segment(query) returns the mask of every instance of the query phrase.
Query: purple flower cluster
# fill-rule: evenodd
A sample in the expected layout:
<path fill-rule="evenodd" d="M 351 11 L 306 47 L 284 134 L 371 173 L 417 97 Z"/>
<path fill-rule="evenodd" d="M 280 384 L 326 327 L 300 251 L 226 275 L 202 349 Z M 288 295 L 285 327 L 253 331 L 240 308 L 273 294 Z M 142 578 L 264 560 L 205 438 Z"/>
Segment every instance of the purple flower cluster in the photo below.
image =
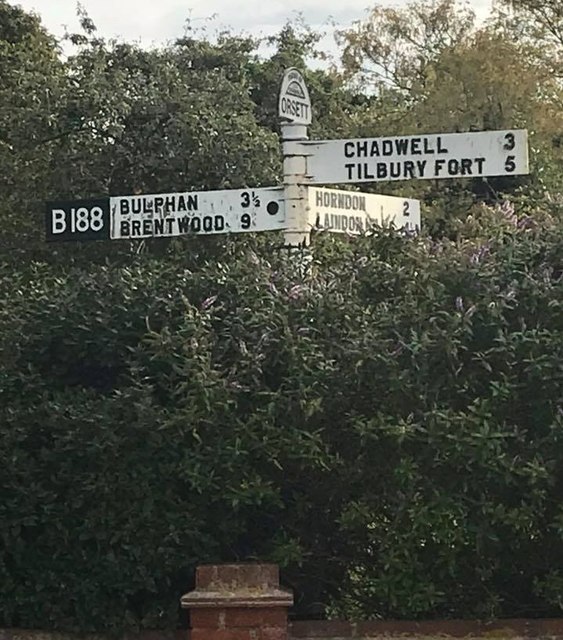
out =
<path fill-rule="evenodd" d="M 515 211 L 514 205 L 506 200 L 499 205 L 497 205 L 496 209 L 509 224 L 519 229 L 524 229 L 533 228 L 536 226 L 536 222 L 529 216 L 525 214 L 519 217 L 518 216 Z"/>
<path fill-rule="evenodd" d="M 214 295 L 206 298 L 201 304 L 201 308 L 202 310 L 206 310 L 212 306 L 216 301 L 218 297 L 218 295 Z"/>

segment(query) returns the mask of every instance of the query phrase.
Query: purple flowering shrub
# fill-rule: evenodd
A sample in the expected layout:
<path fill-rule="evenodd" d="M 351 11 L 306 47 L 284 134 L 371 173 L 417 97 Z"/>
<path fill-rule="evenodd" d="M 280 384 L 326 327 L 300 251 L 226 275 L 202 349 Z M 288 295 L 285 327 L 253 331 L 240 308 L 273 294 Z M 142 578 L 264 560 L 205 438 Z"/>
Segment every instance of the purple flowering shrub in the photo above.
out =
<path fill-rule="evenodd" d="M 225 240 L 215 258 L 188 269 L 183 251 L 159 257 L 134 253 L 128 264 L 67 267 L 34 263 L 22 270 L 0 267 L 0 536 L 0 618 L 5 626 L 72 628 L 166 627 L 176 625 L 178 595 L 189 588 L 195 564 L 260 559 L 281 563 L 284 579 L 296 592 L 296 614 L 309 617 L 328 613 L 358 617 L 460 617 L 559 615 L 563 559 L 563 236 L 557 222 L 526 223 L 508 206 L 483 211 L 462 223 L 459 241 L 404 237 L 385 229 L 363 238 L 318 237 L 307 262 L 275 250 L 273 242 L 249 238 Z"/>

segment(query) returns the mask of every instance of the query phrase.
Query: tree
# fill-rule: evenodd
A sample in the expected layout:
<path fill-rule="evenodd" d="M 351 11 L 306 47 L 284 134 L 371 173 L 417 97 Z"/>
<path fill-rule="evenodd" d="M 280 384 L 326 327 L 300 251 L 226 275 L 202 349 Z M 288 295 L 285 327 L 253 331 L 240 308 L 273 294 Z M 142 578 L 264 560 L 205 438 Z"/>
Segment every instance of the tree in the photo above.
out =
<path fill-rule="evenodd" d="M 0 222 L 3 232 L 1 251 L 11 253 L 28 244 L 43 221 L 41 203 L 47 195 L 52 142 L 59 134 L 57 123 L 56 109 L 64 89 L 64 72 L 55 39 L 44 30 L 38 18 L 1 0 L 0 5 L 0 171 L 2 178 L 0 185 Z"/>
<path fill-rule="evenodd" d="M 368 19 L 340 35 L 343 45 L 343 62 L 351 79 L 373 90 L 377 97 L 376 117 L 370 121 L 370 132 L 364 130 L 364 135 L 393 135 L 448 131 L 455 132 L 518 128 L 529 128 L 532 148 L 532 178 L 461 180 L 447 185 L 421 184 L 409 189 L 408 194 L 422 199 L 432 207 L 426 219 L 432 234 L 452 233 L 451 212 L 454 206 L 457 216 L 468 214 L 476 201 L 495 202 L 525 186 L 540 198 L 542 193 L 556 192 L 560 188 L 561 158 L 556 146 L 561 126 L 561 86 L 551 72 L 551 66 L 535 56 L 531 42 L 520 42 L 511 26 L 498 21 L 476 28 L 473 14 L 452 0 L 433 0 L 412 3 L 401 9 L 376 7 Z M 405 193 L 403 185 L 382 186 L 392 194 L 399 188 Z"/>
<path fill-rule="evenodd" d="M 516 22 L 521 33 L 529 35 L 542 41 L 542 45 L 549 45 L 549 55 L 556 53 L 558 57 L 554 61 L 554 67 L 560 77 L 562 72 L 561 65 L 561 56 L 563 48 L 563 8 L 558 0 L 548 0 L 544 2 L 539 0 L 500 0 L 499 5 L 514 9 L 516 13 Z M 548 54 L 548 51 L 544 50 L 544 54 Z"/>

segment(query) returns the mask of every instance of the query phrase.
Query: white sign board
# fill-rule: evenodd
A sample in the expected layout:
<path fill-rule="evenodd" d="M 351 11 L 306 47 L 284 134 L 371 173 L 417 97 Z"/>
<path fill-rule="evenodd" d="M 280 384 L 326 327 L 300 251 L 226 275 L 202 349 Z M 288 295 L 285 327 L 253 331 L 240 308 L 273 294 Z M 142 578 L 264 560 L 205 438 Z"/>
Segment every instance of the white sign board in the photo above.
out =
<path fill-rule="evenodd" d="M 418 200 L 383 195 L 315 187 L 308 187 L 309 213 L 309 223 L 312 228 L 326 230 L 333 232 L 357 235 L 363 234 L 375 224 L 382 226 L 392 226 L 397 229 L 404 228 L 419 231 L 421 226 L 420 204 Z"/>
<path fill-rule="evenodd" d="M 279 97 L 278 108 L 278 112 L 281 119 L 295 124 L 308 125 L 312 123 L 312 113 L 310 97 L 303 77 L 297 69 L 291 68 L 285 71 L 283 78 Z"/>
<path fill-rule="evenodd" d="M 526 130 L 495 131 L 407 136 L 319 141 L 303 141 L 288 143 L 288 152 L 307 156 L 307 178 L 309 183 L 351 183 L 416 179 L 466 178 L 481 176 L 495 176 L 528 174 L 528 147 Z"/>
<path fill-rule="evenodd" d="M 184 192 L 150 195 L 122 196 L 110 198 L 110 238 L 115 239 L 183 236 L 189 234 L 200 235 L 277 230 L 285 228 L 285 209 L 282 187 L 191 192 Z"/>

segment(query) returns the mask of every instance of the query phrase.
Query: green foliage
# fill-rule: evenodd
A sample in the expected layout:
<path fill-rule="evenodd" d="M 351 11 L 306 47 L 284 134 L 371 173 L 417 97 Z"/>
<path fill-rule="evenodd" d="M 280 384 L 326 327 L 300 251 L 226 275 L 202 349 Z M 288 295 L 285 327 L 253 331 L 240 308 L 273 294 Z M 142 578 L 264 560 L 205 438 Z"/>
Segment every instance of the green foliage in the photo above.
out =
<path fill-rule="evenodd" d="M 194 566 L 207 561 L 270 560 L 282 564 L 285 581 L 297 591 L 297 614 L 408 617 L 560 615 L 563 556 L 563 398 L 563 258 L 561 186 L 561 85 L 556 72 L 559 44 L 532 2 L 522 0 L 510 18 L 499 10 L 485 26 L 477 28 L 470 13 L 449 0 L 417 2 L 402 9 L 375 8 L 366 22 L 343 34 L 344 70 L 309 69 L 319 36 L 302 25 L 287 25 L 272 41 L 272 54 L 260 58 L 255 40 L 223 33 L 214 42 L 191 31 L 172 45 L 150 50 L 101 38 L 87 15 L 82 15 L 83 34 L 73 34 L 74 55 L 62 60 L 56 43 L 34 18 L 0 0 L 0 397 L 0 625 L 93 630 L 175 626 L 179 594 L 190 588 Z M 507 180 L 452 180 L 445 184 L 378 184 L 378 190 L 422 199 L 425 233 L 413 239 L 388 230 L 353 240 L 316 236 L 309 262 L 281 253 L 276 235 L 44 246 L 42 235 L 45 199 L 278 184 L 281 171 L 276 110 L 278 84 L 286 66 L 298 66 L 306 76 L 316 112 L 310 137 L 369 136 L 521 126 L 530 128 L 532 177 Z M 532 30 L 523 18 L 536 11 Z"/>
<path fill-rule="evenodd" d="M 1 616 L 3 625 L 101 628 L 174 625 L 177 599 L 197 562 L 260 558 L 281 561 L 287 578 L 300 595 L 300 611 L 310 616 L 312 602 L 321 602 L 337 613 L 393 616 L 554 614 L 557 610 L 558 567 L 563 560 L 561 494 L 563 242 L 555 222 L 533 227 L 530 218 L 517 219 L 509 210 L 484 210 L 463 229 L 464 241 L 453 243 L 407 238 L 386 231 L 351 243 L 319 237 L 307 276 L 299 277 L 297 264 L 248 239 L 225 242 L 220 259 L 187 270 L 181 250 L 164 261 L 144 254 L 131 259 L 128 266 L 63 267 L 32 264 L 16 273 L 5 264 L 1 276 L 0 454 Z"/>
<path fill-rule="evenodd" d="M 552 35 L 547 30 L 528 32 L 526 22 L 497 11 L 484 25 L 476 26 L 472 12 L 464 5 L 453 0 L 420 0 L 400 8 L 374 7 L 367 19 L 340 33 L 345 73 L 352 83 L 372 93 L 375 97 L 368 112 L 364 111 L 358 133 L 362 136 L 411 134 L 448 131 L 475 131 L 516 127 L 529 129 L 532 176 L 515 179 L 457 180 L 447 184 L 422 181 L 417 185 L 377 184 L 378 190 L 418 198 L 430 206 L 425 213 L 426 228 L 435 236 L 452 235 L 452 209 L 458 218 L 466 217 L 475 202 L 494 202 L 522 187 L 540 200 L 546 192 L 558 193 L 563 187 L 561 180 L 563 165 L 560 138 L 563 98 L 560 72 L 554 72 L 555 48 Z M 563 51 L 560 44 L 557 55 Z"/>
<path fill-rule="evenodd" d="M 2 230 L 2 250 L 14 250 L 15 237 L 18 233 L 27 238 L 34 232 L 37 226 L 37 217 L 33 216 L 30 205 L 37 203 L 31 198 L 44 198 L 46 194 L 45 184 L 48 179 L 49 157 L 49 140 L 56 132 L 56 118 L 54 110 L 64 87 L 63 65 L 59 59 L 56 43 L 42 28 L 38 19 L 0 0 L 0 176 L 0 223 Z M 21 209 L 23 199 L 25 215 L 13 216 L 13 209 Z M 33 195 L 28 193 L 33 184 Z M 30 195 L 22 199 L 24 193 Z"/>

